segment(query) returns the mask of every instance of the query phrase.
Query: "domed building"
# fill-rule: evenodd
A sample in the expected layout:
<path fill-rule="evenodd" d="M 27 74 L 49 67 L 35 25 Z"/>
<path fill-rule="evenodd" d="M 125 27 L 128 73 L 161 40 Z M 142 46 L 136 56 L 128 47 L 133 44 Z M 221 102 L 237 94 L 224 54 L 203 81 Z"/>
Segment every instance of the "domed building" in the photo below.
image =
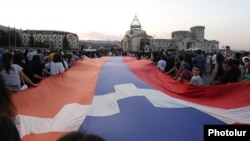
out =
<path fill-rule="evenodd" d="M 136 15 L 135 16 L 131 24 L 130 25 L 130 30 L 127 31 L 125 36 L 124 37 L 121 42 L 121 49 L 122 47 L 123 51 L 138 52 L 142 52 L 147 50 L 146 46 L 151 45 L 152 45 L 152 43 L 153 37 L 148 35 L 147 35 L 146 31 L 142 30 L 141 27 L 141 22 L 140 24 L 139 20 Z"/>

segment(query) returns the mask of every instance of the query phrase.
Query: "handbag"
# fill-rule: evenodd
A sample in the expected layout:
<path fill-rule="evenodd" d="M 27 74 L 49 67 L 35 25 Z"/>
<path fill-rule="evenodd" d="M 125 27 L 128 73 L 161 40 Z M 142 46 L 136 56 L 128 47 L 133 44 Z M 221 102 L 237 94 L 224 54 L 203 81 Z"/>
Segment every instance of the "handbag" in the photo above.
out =
<path fill-rule="evenodd" d="M 28 88 L 27 84 L 23 84 L 20 89 L 20 90 L 24 90 Z"/>

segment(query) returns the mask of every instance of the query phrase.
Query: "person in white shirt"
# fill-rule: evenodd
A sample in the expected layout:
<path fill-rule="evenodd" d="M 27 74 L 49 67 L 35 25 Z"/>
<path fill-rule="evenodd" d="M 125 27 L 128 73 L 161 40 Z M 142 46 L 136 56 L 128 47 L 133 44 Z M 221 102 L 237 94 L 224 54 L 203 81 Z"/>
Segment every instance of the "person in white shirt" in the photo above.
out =
<path fill-rule="evenodd" d="M 217 63 L 216 59 L 217 53 L 216 52 L 212 55 L 211 62 L 211 68 L 210 73 L 212 73 L 215 67 L 215 66 Z"/>
<path fill-rule="evenodd" d="M 200 75 L 199 76 L 200 72 L 200 68 L 196 66 L 193 66 L 192 73 L 193 75 L 190 81 L 190 84 L 197 85 L 204 85 L 203 81 Z"/>
<path fill-rule="evenodd" d="M 65 69 L 62 63 L 62 58 L 60 54 L 55 54 L 53 60 L 54 61 L 48 62 L 49 63 L 45 64 L 45 68 L 49 69 L 50 70 L 50 74 L 53 75 L 57 75 L 57 74 L 65 72 Z"/>
<path fill-rule="evenodd" d="M 31 48 L 27 54 L 27 56 L 26 56 L 28 61 L 30 61 L 28 63 L 32 61 L 33 56 L 36 55 L 36 51 L 32 49 Z"/>
<path fill-rule="evenodd" d="M 165 68 L 167 64 L 166 59 L 165 61 L 163 54 L 161 58 L 157 63 L 157 68 L 163 72 L 165 72 Z"/>

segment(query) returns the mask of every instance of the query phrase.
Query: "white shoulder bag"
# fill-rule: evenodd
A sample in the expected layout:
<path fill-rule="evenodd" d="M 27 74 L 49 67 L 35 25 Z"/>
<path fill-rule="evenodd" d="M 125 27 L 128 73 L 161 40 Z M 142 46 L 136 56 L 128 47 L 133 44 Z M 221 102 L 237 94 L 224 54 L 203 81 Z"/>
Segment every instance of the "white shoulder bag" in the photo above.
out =
<path fill-rule="evenodd" d="M 22 80 L 23 84 L 20 88 L 20 90 L 24 90 L 28 88 L 28 85 L 26 84 L 22 78 L 21 77 L 21 82 Z"/>

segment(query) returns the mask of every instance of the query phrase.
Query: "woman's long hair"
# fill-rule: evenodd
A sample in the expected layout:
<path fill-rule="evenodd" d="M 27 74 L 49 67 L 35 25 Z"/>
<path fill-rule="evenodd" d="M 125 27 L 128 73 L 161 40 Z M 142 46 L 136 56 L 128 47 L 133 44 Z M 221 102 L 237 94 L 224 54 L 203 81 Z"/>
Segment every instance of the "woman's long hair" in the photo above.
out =
<path fill-rule="evenodd" d="M 13 62 L 11 62 L 13 58 L 13 55 L 11 53 L 7 52 L 3 54 L 2 57 L 2 61 L 3 67 L 6 71 L 9 75 L 9 73 L 10 69 L 15 70 L 11 67 L 11 63 Z"/>
<path fill-rule="evenodd" d="M 61 55 L 59 54 L 54 54 L 54 57 L 53 62 L 58 63 L 56 62 L 60 62 L 64 65 L 63 66 L 65 69 L 66 71 L 66 65 L 65 65 Z"/>
<path fill-rule="evenodd" d="M 221 54 L 217 54 L 219 55 L 216 55 L 216 60 L 219 67 L 222 67 L 223 62 L 225 61 L 225 57 Z"/>
<path fill-rule="evenodd" d="M 42 65 L 40 56 L 36 55 L 34 55 L 32 59 L 32 62 L 31 60 L 29 67 L 30 65 L 30 69 L 33 69 L 38 68 Z"/>
<path fill-rule="evenodd" d="M 1 74 L 0 75 L 0 116 L 15 117 L 16 113 L 16 108 L 11 98 L 11 93 L 10 91 L 5 84 L 5 83 Z"/>
<path fill-rule="evenodd" d="M 228 60 L 224 61 L 223 64 L 225 64 L 231 67 L 231 71 L 233 71 L 237 73 L 238 78 L 240 78 L 241 74 L 241 72 L 238 66 L 235 65 L 232 61 Z"/>

